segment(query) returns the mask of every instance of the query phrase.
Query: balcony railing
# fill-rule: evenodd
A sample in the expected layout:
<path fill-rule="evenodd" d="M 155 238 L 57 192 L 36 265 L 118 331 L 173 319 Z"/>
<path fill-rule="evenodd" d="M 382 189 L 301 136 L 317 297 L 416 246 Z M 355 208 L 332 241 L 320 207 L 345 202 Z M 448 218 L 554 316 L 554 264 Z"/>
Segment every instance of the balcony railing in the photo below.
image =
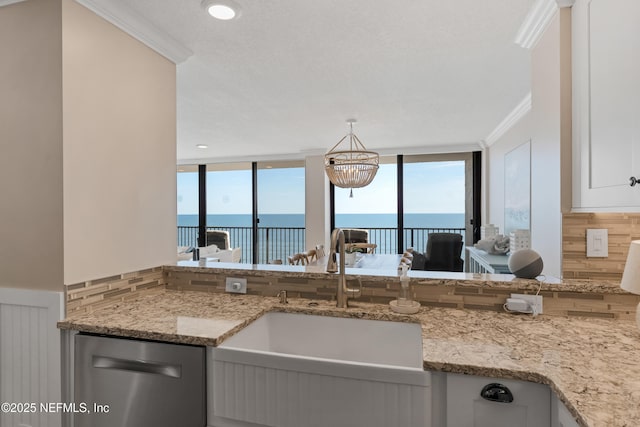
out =
<path fill-rule="evenodd" d="M 305 227 L 259 227 L 258 232 L 258 263 L 267 263 L 273 260 L 279 259 L 286 263 L 287 256 L 308 250 L 317 243 L 311 243 L 308 248 L 305 241 Z M 252 241 L 252 227 L 207 227 L 207 230 L 225 230 L 229 232 L 231 247 L 242 247 L 242 263 L 251 263 L 253 246 Z M 412 247 L 421 252 L 425 250 L 429 233 L 443 232 L 461 234 L 464 240 L 465 228 L 404 228 L 404 247 Z M 397 228 L 366 228 L 369 232 L 369 241 L 378 245 L 375 253 L 382 254 L 395 254 L 399 252 L 397 246 Z M 177 226 L 177 232 L 178 246 L 197 246 L 198 226 Z"/>

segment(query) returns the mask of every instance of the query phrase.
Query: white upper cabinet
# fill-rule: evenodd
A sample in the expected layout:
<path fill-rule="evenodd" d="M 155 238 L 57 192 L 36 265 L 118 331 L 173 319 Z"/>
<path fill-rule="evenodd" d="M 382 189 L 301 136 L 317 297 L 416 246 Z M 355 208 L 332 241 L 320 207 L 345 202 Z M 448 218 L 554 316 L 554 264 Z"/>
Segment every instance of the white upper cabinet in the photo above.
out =
<path fill-rule="evenodd" d="M 640 0 L 577 0 L 572 8 L 573 98 L 573 154 L 574 160 L 573 205 L 576 210 L 620 209 L 640 211 L 640 186 L 630 187 L 630 176 L 640 177 L 640 24 Z"/>

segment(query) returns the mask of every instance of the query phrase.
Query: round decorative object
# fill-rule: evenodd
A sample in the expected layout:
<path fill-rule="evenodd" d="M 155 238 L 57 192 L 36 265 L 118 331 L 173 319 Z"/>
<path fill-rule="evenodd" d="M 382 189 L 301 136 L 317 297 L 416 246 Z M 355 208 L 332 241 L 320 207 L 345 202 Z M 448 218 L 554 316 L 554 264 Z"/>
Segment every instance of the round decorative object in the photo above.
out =
<path fill-rule="evenodd" d="M 531 249 L 521 249 L 511 253 L 508 262 L 508 267 L 512 274 L 519 278 L 533 279 L 540 275 L 543 269 L 543 262 L 541 256 L 535 251 Z"/>
<path fill-rule="evenodd" d="M 420 303 L 416 301 L 412 300 L 407 301 L 403 304 L 399 303 L 398 300 L 392 300 L 389 304 L 392 311 L 403 314 L 414 314 L 419 312 L 421 307 Z"/>

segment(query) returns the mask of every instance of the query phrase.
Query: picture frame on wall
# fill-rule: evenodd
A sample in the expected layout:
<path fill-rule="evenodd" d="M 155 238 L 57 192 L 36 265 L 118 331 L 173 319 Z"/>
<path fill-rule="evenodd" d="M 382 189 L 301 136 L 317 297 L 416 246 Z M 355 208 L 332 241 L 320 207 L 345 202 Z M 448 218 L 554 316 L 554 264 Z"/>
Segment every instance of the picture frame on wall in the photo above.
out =
<path fill-rule="evenodd" d="M 513 230 L 522 229 L 530 230 L 531 196 L 531 139 L 505 154 L 504 165 L 505 174 L 504 179 L 504 232 L 507 237 Z"/>

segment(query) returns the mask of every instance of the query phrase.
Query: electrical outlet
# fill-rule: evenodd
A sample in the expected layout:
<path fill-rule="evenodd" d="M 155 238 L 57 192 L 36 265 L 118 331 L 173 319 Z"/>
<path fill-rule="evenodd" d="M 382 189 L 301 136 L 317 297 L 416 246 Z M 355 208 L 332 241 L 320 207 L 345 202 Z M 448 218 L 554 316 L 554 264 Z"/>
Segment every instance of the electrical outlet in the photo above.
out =
<path fill-rule="evenodd" d="M 514 294 L 511 294 L 511 298 L 515 299 L 524 300 L 529 304 L 530 310 L 529 312 L 533 313 L 535 315 L 543 313 L 543 297 L 540 295 L 515 294 Z"/>
<path fill-rule="evenodd" d="M 247 278 L 238 278 L 226 277 L 226 292 L 246 294 L 247 292 Z"/>

